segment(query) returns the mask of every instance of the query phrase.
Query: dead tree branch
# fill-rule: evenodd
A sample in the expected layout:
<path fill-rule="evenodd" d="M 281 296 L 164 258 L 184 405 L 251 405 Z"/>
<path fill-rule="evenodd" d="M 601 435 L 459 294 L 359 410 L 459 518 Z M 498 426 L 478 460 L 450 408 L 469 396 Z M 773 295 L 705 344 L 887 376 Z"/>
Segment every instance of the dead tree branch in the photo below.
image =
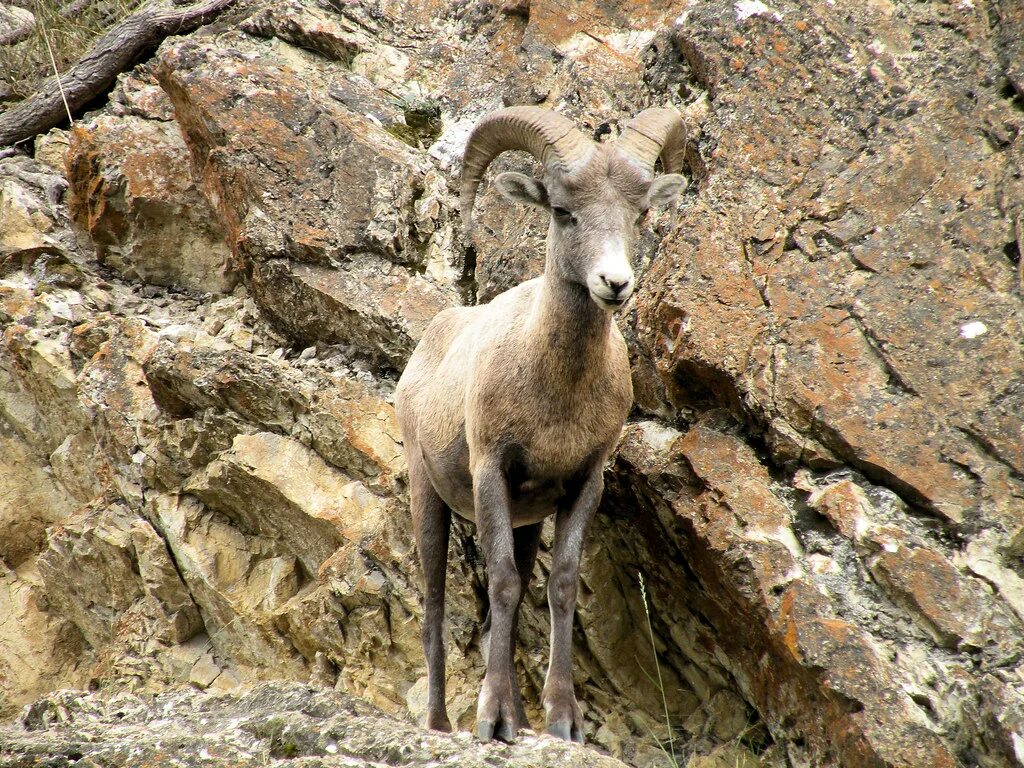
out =
<path fill-rule="evenodd" d="M 126 70 L 138 61 L 142 55 L 158 46 L 163 39 L 170 35 L 187 33 L 213 20 L 216 15 L 234 2 L 234 0 L 210 0 L 199 4 L 175 7 L 159 2 L 149 3 L 102 36 L 88 53 L 60 78 L 69 108 L 75 112 L 109 88 L 119 73 Z M 67 116 L 56 77 L 50 77 L 38 92 L 21 103 L 0 114 L 0 147 L 25 140 L 58 124 Z"/>

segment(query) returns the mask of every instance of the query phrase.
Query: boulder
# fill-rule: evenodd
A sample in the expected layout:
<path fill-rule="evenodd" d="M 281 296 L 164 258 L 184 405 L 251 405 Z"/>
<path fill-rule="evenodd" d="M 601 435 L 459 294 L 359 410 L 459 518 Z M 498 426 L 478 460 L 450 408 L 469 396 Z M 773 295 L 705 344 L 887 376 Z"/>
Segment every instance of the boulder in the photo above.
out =
<path fill-rule="evenodd" d="M 236 281 L 224 233 L 212 210 L 188 172 L 189 156 L 177 124 L 133 116 L 102 115 L 73 127 L 67 157 L 71 196 L 68 205 L 77 225 L 90 235 L 96 246 L 98 260 L 131 280 L 217 293 L 230 291 Z"/>

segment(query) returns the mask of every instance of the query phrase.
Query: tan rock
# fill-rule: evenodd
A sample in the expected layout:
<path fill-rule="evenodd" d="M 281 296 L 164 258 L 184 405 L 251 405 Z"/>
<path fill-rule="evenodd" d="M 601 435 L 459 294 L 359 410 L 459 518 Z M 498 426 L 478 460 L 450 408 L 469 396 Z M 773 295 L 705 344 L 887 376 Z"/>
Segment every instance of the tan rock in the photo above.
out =
<path fill-rule="evenodd" d="M 203 654 L 195 663 L 191 670 L 189 679 L 192 684 L 198 688 L 203 689 L 209 688 L 215 681 L 221 673 L 221 669 L 216 663 L 211 654 Z"/>
<path fill-rule="evenodd" d="M 63 489 L 46 470 L 45 465 L 20 438 L 0 436 L 0 532 L 0 559 L 10 568 L 16 568 L 26 560 L 35 556 L 45 546 L 47 526 L 62 521 L 71 515 L 76 506 Z"/>
<path fill-rule="evenodd" d="M 1000 595 L 1012 608 L 1020 620 L 1024 623 L 1024 581 L 1006 562 L 1007 558 L 998 553 L 999 543 L 995 537 L 987 537 L 970 542 L 957 564 L 962 567 L 961 563 L 974 573 L 983 578 L 997 589 Z"/>
<path fill-rule="evenodd" d="M 814 491 L 808 499 L 808 503 L 828 518 L 839 533 L 854 541 L 860 542 L 872 524 L 872 505 L 864 492 L 856 484 L 849 480 L 841 480 L 822 489 Z"/>
<path fill-rule="evenodd" d="M 276 260 L 258 265 L 253 276 L 253 294 L 263 311 L 277 324 L 303 345 L 319 341 L 329 343 L 354 343 L 377 364 L 394 369 L 402 367 L 429 323 L 438 312 L 457 303 L 453 292 L 440 289 L 424 277 L 410 275 L 370 255 L 360 255 L 347 268 L 339 270 Z M 318 318 L 314 324 L 309 322 L 310 317 Z"/>
<path fill-rule="evenodd" d="M 673 506 L 693 532 L 695 544 L 685 544 L 689 566 L 704 583 L 727 583 L 729 605 L 744 604 L 744 609 L 707 606 L 719 628 L 716 640 L 742 657 L 770 652 L 773 662 L 746 679 L 745 694 L 757 702 L 760 709 L 804 722 L 812 746 L 829 743 L 851 764 L 869 764 L 876 759 L 896 765 L 932 764 L 953 766 L 952 755 L 939 739 L 919 737 L 920 719 L 909 697 L 894 692 L 894 682 L 865 631 L 837 615 L 825 590 L 818 588 L 804 570 L 814 571 L 801 546 L 794 550 L 793 523 L 784 501 L 774 495 L 771 477 L 745 445 L 727 432 L 728 424 L 715 421 L 713 414 L 672 444 L 699 478 L 699 490 L 681 493 Z M 762 650 L 750 651 L 752 616 L 761 614 L 769 636 Z M 840 704 L 844 701 L 858 702 L 853 708 Z M 854 740 L 847 735 L 852 731 L 862 735 Z"/>
<path fill-rule="evenodd" d="M 234 65 L 214 47 L 189 43 L 167 49 L 157 73 L 172 99 L 204 180 L 204 188 L 229 231 L 239 264 L 251 265 L 253 296 L 262 311 L 280 328 L 305 347 L 316 341 L 355 343 L 379 365 L 396 368 L 404 362 L 426 324 L 441 309 L 456 302 L 455 290 L 394 267 L 391 261 L 430 266 L 430 271 L 444 280 L 456 279 L 441 248 L 451 248 L 451 212 L 423 201 L 440 199 L 424 158 L 390 134 L 379 122 L 349 108 L 381 97 L 357 82 L 336 84 L 337 100 L 303 85 L 299 78 L 318 77 L 302 64 L 280 60 L 266 48 L 257 49 L 247 67 L 248 76 L 261 81 L 260 100 L 234 93 L 236 78 L 224 76 Z M 297 134 L 292 127 L 296 120 L 309 120 L 314 129 Z M 233 138 L 213 154 L 209 149 L 219 142 L 210 132 Z M 321 170 L 311 175 L 298 170 L 316 166 Z M 250 116 L 240 113 L 239 104 L 254 110 Z M 330 173 L 333 168 L 346 168 L 344 175 Z M 281 141 L 266 141 L 271 132 Z"/>
<path fill-rule="evenodd" d="M 145 385 L 142 364 L 157 342 L 158 336 L 138 319 L 112 318 L 105 323 L 107 340 L 84 366 L 79 379 L 79 400 L 88 406 L 91 414 L 90 429 L 97 436 L 102 447 L 102 457 L 93 467 L 109 489 L 137 509 L 141 507 L 143 491 L 142 468 L 146 456 L 140 446 L 152 432 L 157 412 L 151 393 Z"/>
<path fill-rule="evenodd" d="M 130 533 L 132 514 L 121 505 L 100 510 L 84 510 L 50 531 L 47 550 L 39 557 L 38 564 L 51 604 L 64 616 L 73 621 L 93 648 L 102 648 L 113 640 L 122 614 L 144 593 L 136 571 Z"/>
<path fill-rule="evenodd" d="M 211 209 L 191 178 L 187 151 L 176 124 L 135 118 L 102 116 L 90 122 L 77 124 L 72 132 L 67 165 L 72 194 L 69 207 L 79 226 L 91 235 L 101 261 L 130 278 L 160 285 L 172 285 L 203 291 L 223 292 L 231 289 L 236 279 L 230 272 L 230 252 Z"/>
<path fill-rule="evenodd" d="M 13 250 L 49 245 L 54 241 L 46 234 L 53 229 L 54 224 L 51 218 L 40 208 L 36 199 L 26 191 L 22 185 L 12 179 L 4 179 L 0 186 L 0 244 L 0 248 L 5 252 Z"/>
<path fill-rule="evenodd" d="M 404 765 L 423 768 L 437 764 L 515 768 L 556 765 L 565 768 L 625 768 L 625 764 L 590 748 L 545 736 L 527 735 L 513 747 L 481 744 L 468 734 L 436 734 L 386 715 L 369 704 L 351 696 L 281 681 L 262 682 L 250 688 L 225 694 L 180 687 L 148 698 L 125 693 L 111 700 L 94 693 L 61 691 L 34 702 L 21 722 L 0 726 L 0 737 L 5 745 L 4 759 L 25 760 L 30 754 L 47 756 L 69 748 L 80 752 L 88 762 L 113 761 L 127 768 L 140 768 L 166 759 L 170 738 L 181 746 L 180 764 L 191 767 L 218 761 L 244 765 L 268 757 L 277 762 L 293 761 L 343 765 L 385 764 L 399 754 Z"/>
<path fill-rule="evenodd" d="M 228 229 L 231 243 L 245 263 L 283 257 L 320 264 L 343 261 L 348 254 L 370 251 L 404 262 L 417 251 L 407 236 L 413 215 L 413 191 L 424 171 L 423 162 L 411 149 L 361 114 L 355 114 L 321 92 L 306 87 L 293 67 L 277 59 L 266 48 L 243 64 L 211 44 L 185 40 L 162 51 L 157 76 L 174 103 L 176 113 L 204 182 L 204 188 Z M 330 173 L 335 168 L 344 168 L 344 173 Z M 260 83 L 254 91 L 247 83 Z"/>
<path fill-rule="evenodd" d="M 992 619 L 994 605 L 989 591 L 980 582 L 960 574 L 948 560 L 935 551 L 925 548 L 899 546 L 879 553 L 872 565 L 873 572 L 896 597 L 909 603 L 916 617 L 940 645 L 948 647 L 966 646 L 979 647 L 996 640 Z"/>
<path fill-rule="evenodd" d="M 100 447 L 95 433 L 90 427 L 68 436 L 49 456 L 49 465 L 54 477 L 60 482 L 67 494 L 82 504 L 90 502 L 103 495 L 109 486 L 109 477 L 114 473 Z"/>
<path fill-rule="evenodd" d="M 186 641 L 170 648 L 164 656 L 164 661 L 172 670 L 171 676 L 179 681 L 188 679 L 193 667 L 199 659 L 211 649 L 210 639 L 205 633 L 201 633 Z"/>
<path fill-rule="evenodd" d="M 13 571 L 0 562 L 0 616 L 4 616 L 4 630 L 0 635 L 0 717 L 11 717 L 21 708 L 43 692 L 59 688 L 83 685 L 86 671 L 82 662 L 86 649 L 82 636 L 72 622 L 51 609 L 47 593 L 35 563 L 30 559 Z"/>
<path fill-rule="evenodd" d="M 170 122 L 174 120 L 173 107 L 169 99 L 147 68 L 137 68 L 119 75 L 111 96 L 110 113 L 117 116 L 129 115 L 147 120 Z"/>
<path fill-rule="evenodd" d="M 679 447 L 689 464 L 701 479 L 715 489 L 716 505 L 728 510 L 742 531 L 743 546 L 748 547 L 755 569 L 765 569 L 759 575 L 764 584 L 773 583 L 775 593 L 798 572 L 795 558 L 802 554 L 802 548 L 792 531 L 789 509 L 773 492 L 769 475 L 754 453 L 745 445 L 733 437 L 714 428 L 710 419 L 693 428 L 679 443 Z M 712 515 L 707 519 L 708 532 L 721 537 L 722 544 L 734 535 L 729 519 Z"/>
<path fill-rule="evenodd" d="M 131 523 L 130 536 L 144 592 L 163 609 L 167 618 L 168 632 L 159 638 L 169 645 L 182 643 L 196 635 L 203 627 L 199 612 L 180 577 L 168 553 L 166 544 L 147 521 L 136 519 Z"/>
<path fill-rule="evenodd" d="M 35 138 L 35 147 L 34 158 L 59 173 L 63 174 L 66 166 L 66 157 L 70 144 L 70 139 L 67 131 L 58 128 L 54 128 L 45 134 L 41 134 Z"/>
<path fill-rule="evenodd" d="M 16 324 L 5 326 L 0 337 L 0 413 L 11 427 L 37 452 L 48 456 L 69 436 L 84 429 L 89 423 L 88 412 L 78 398 L 75 373 L 67 348 L 57 340 L 46 337 L 43 331 Z"/>
<path fill-rule="evenodd" d="M 1017 323 L 1015 310 L 1000 297 L 1011 277 L 1003 259 L 993 257 L 977 268 L 986 275 L 980 283 L 955 279 L 959 258 L 935 227 L 902 229 L 916 209 L 953 206 L 955 199 L 970 200 L 952 225 L 972 243 L 964 252 L 998 252 L 1007 239 L 1002 225 L 986 229 L 974 223 L 975 211 L 988 209 L 995 185 L 979 183 L 1002 162 L 987 154 L 956 111 L 943 111 L 942 83 L 933 83 L 918 97 L 930 106 L 908 123 L 921 133 L 912 148 L 903 142 L 881 145 L 826 183 L 833 156 L 852 157 L 853 136 L 825 145 L 813 118 L 789 153 L 762 137 L 774 134 L 776 104 L 799 123 L 804 106 L 764 96 L 804 70 L 792 53 L 806 45 L 806 36 L 782 23 L 771 31 L 784 51 L 773 50 L 766 35 L 740 36 L 743 56 L 737 57 L 730 23 L 718 36 L 686 26 L 676 37 L 691 61 L 704 68 L 712 89 L 725 75 L 711 62 L 776 60 L 756 82 L 740 87 L 746 109 L 760 117 L 740 122 L 734 135 L 722 136 L 711 162 L 728 165 L 707 190 L 711 199 L 728 189 L 747 146 L 759 146 L 756 165 L 767 188 L 748 204 L 722 213 L 711 226 L 705 206 L 696 204 L 680 231 L 688 234 L 670 243 L 652 275 L 660 335 L 645 342 L 666 364 L 698 385 L 742 399 L 767 422 L 781 413 L 792 427 L 881 482 L 891 482 L 911 499 L 956 522 L 980 503 L 991 518 L 1011 527 L 1013 517 L 997 498 L 985 502 L 965 464 L 978 470 L 992 461 L 1013 461 L 1010 436 L 1017 432 L 999 394 L 991 408 L 981 405 L 982 393 L 1002 391 L 1007 371 L 997 360 L 1016 360 L 1002 333 L 962 338 L 959 329 L 985 306 L 999 328 Z M 984 457 L 966 447 L 964 433 L 949 425 L 933 429 L 935 412 L 960 414 L 943 424 L 975 422 L 981 413 L 991 426 L 967 428 L 972 434 L 984 432 L 998 457 Z M 788 247 L 779 233 L 794 229 L 796 246 L 816 217 L 825 222 L 814 248 L 828 247 L 830 256 Z M 950 140 L 962 149 L 965 166 L 946 167 L 943 159 Z M 836 220 L 813 213 L 817 188 L 823 189 Z M 715 298 L 714 312 L 695 311 L 697 294 Z M 879 22 L 891 35 L 902 29 L 900 21 L 879 13 Z M 911 254 L 931 250 L 935 258 L 915 266 Z M 701 242 L 700 267 L 694 269 L 691 242 Z M 987 348 L 980 356 L 967 350 L 971 342 Z M 912 169 L 900 161 L 911 153 L 917 158 Z M 813 170 L 807 170 L 806 158 L 819 158 Z M 855 112 L 861 107 L 852 102 L 840 108 Z M 641 294 L 641 322 L 648 310 Z M 816 24 L 813 11 L 801 23 Z M 757 136 L 742 135 L 757 124 Z M 718 375 L 732 382 L 724 390 Z M 995 490 L 994 478 L 982 481 Z"/>
<path fill-rule="evenodd" d="M 284 677 L 305 678 L 305 666 L 296 657 L 292 646 L 273 629 L 270 618 L 262 609 L 267 594 L 250 589 L 249 573 L 262 561 L 276 557 L 273 544 L 257 536 L 247 535 L 234 528 L 219 515 L 209 511 L 195 498 L 155 494 L 150 503 L 150 514 L 166 539 L 182 578 L 199 609 L 206 629 L 219 656 L 262 669 L 268 673 Z M 266 580 L 257 576 L 258 583 L 266 588 Z"/>
<path fill-rule="evenodd" d="M 687 768 L 758 768 L 763 765 L 756 755 L 740 745 L 717 749 L 710 755 L 695 756 L 688 761 Z"/>
<path fill-rule="evenodd" d="M 344 541 L 360 541 L 378 531 L 383 524 L 383 501 L 359 482 L 346 477 L 328 465 L 315 453 L 294 440 L 270 433 L 235 436 L 232 447 L 186 484 L 185 489 L 210 507 L 226 514 L 244 530 L 255 531 L 281 545 L 299 558 L 308 574 L 314 574 Z"/>
<path fill-rule="evenodd" d="M 881 760 L 894 765 L 918 765 L 955 766 L 955 758 L 938 737 L 922 731 L 922 718 L 906 695 L 895 689 L 885 666 L 863 631 L 848 622 L 829 616 L 822 610 L 823 602 L 806 581 L 793 582 L 784 594 L 780 609 L 778 630 L 794 660 L 808 668 L 827 670 L 820 682 L 830 695 L 819 704 L 829 708 L 821 713 L 818 720 L 824 737 L 833 739 L 837 749 L 849 755 L 850 762 L 870 764 L 872 760 Z M 840 703 L 844 701 L 857 702 L 848 712 Z M 863 738 L 850 738 L 848 728 L 863 734 Z"/>
<path fill-rule="evenodd" d="M 307 7 L 298 2 L 286 2 L 262 10 L 246 19 L 241 28 L 251 34 L 262 37 L 276 37 L 303 48 L 308 49 L 346 64 L 350 64 L 356 55 L 372 45 L 371 39 L 350 19 L 329 15 L 320 9 Z"/>
<path fill-rule="evenodd" d="M 219 693 L 226 693 L 238 691 L 243 684 L 243 678 L 236 670 L 228 669 L 222 669 L 209 687 L 213 691 Z"/>

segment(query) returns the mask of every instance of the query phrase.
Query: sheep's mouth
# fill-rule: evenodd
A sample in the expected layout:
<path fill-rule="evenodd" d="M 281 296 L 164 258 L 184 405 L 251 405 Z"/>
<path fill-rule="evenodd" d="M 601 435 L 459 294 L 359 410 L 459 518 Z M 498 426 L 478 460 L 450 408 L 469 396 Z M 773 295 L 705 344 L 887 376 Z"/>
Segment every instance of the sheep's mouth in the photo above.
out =
<path fill-rule="evenodd" d="M 628 295 L 615 298 L 609 298 L 601 296 L 595 293 L 590 294 L 599 307 L 607 311 L 615 311 L 619 309 L 625 304 L 629 297 Z"/>

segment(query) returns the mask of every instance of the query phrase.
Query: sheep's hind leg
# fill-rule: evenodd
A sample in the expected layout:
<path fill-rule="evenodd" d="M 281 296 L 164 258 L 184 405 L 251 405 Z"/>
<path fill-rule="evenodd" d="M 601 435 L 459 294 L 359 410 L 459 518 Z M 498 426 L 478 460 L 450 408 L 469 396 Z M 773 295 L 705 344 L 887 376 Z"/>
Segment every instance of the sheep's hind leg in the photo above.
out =
<path fill-rule="evenodd" d="M 551 571 L 548 586 L 548 594 L 551 622 L 550 658 L 542 699 L 546 715 L 548 733 L 564 739 L 584 743 L 582 715 L 574 694 L 572 675 L 572 630 L 577 596 L 579 567 L 584 537 L 603 493 L 603 465 L 599 463 L 590 470 L 572 507 L 557 512 Z"/>
<path fill-rule="evenodd" d="M 496 457 L 480 461 L 474 476 L 474 500 L 478 539 L 484 554 L 487 572 L 490 622 L 490 638 L 486 672 L 479 696 L 477 715 L 477 736 L 485 742 L 495 738 L 508 742 L 513 741 L 520 725 L 510 674 L 512 634 L 515 613 L 522 591 L 515 555 L 514 536 L 511 521 L 507 480 Z"/>
<path fill-rule="evenodd" d="M 445 654 L 443 628 L 447 563 L 451 518 L 451 512 L 431 484 L 421 457 L 415 446 L 410 446 L 409 455 L 410 500 L 415 539 L 424 579 L 424 617 L 422 631 L 422 640 L 427 663 L 428 683 L 428 701 L 425 726 L 430 729 L 447 732 L 452 730 L 446 710 L 445 695 Z"/>

